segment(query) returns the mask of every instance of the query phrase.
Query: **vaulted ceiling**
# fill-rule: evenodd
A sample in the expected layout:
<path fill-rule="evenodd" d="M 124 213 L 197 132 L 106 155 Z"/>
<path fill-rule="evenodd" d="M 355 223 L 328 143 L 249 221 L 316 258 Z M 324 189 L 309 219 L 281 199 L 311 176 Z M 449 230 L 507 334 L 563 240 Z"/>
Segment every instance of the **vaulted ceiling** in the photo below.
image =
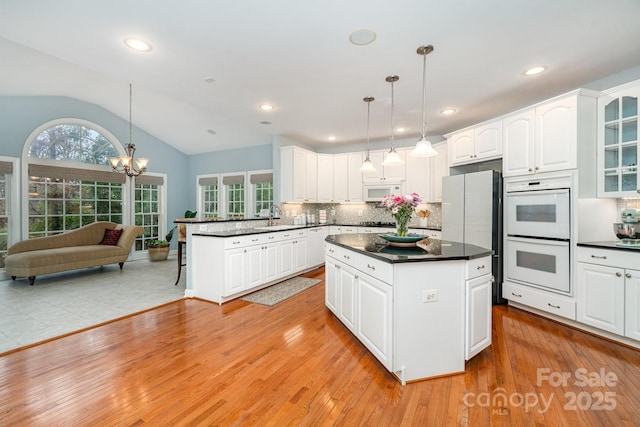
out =
<path fill-rule="evenodd" d="M 371 95 L 377 99 L 371 104 L 371 139 L 388 139 L 391 131 L 391 88 L 384 78 L 392 73 L 401 76 L 395 87 L 394 126 L 406 128 L 405 136 L 419 135 L 421 123 L 423 57 L 415 53 L 422 44 L 432 44 L 435 50 L 427 56 L 427 134 L 440 135 L 511 111 L 640 64 L 640 2 L 636 0 L 401 0 L 394 2 L 375 0 L 250 0 L 234 1 L 206 0 L 113 0 L 100 2 L 81 0 L 0 0 L 0 95 L 63 95 L 95 103 L 128 120 L 129 110 L 129 83 L 133 84 L 133 123 L 187 154 L 269 143 L 278 134 L 317 148 L 363 141 L 366 134 L 366 105 L 361 98 Z M 127 36 L 141 37 L 153 46 L 149 52 L 134 52 L 122 43 Z M 350 34 L 363 28 L 375 32 L 375 41 L 364 46 L 350 43 Z M 535 64 L 547 67 L 545 73 L 529 77 L 522 72 Z M 268 113 L 257 107 L 266 102 L 276 107 Z M 439 113 L 448 106 L 458 111 L 448 117 Z"/>

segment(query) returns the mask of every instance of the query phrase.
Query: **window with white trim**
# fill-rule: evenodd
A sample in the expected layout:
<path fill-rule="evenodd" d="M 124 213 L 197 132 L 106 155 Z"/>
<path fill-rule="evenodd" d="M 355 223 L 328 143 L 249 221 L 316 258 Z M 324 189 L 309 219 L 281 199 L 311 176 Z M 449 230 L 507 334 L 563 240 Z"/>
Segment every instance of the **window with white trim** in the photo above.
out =
<path fill-rule="evenodd" d="M 28 225 L 27 232 L 29 238 L 40 237 L 66 232 L 97 221 L 111 221 L 123 224 L 124 191 L 125 175 L 111 172 L 109 157 L 119 156 L 116 146 L 103 134 L 83 123 L 56 123 L 40 131 L 28 144 L 28 182 L 27 207 Z"/>
<path fill-rule="evenodd" d="M 220 217 L 221 215 L 219 201 L 220 200 L 219 193 L 220 189 L 218 183 L 220 178 L 217 176 L 203 176 L 198 179 L 200 201 L 199 206 L 200 217 L 207 218 Z"/>
<path fill-rule="evenodd" d="M 9 244 L 9 235 L 10 231 L 9 227 L 10 217 L 11 187 L 10 182 L 13 171 L 13 163 L 8 161 L 0 161 L 0 268 L 5 268 L 5 258 Z"/>
<path fill-rule="evenodd" d="M 165 238 L 160 236 L 161 228 L 160 224 L 161 210 L 161 187 L 164 183 L 163 177 L 144 174 L 135 178 L 134 197 L 134 221 L 135 225 L 142 226 L 144 230 L 142 236 L 137 236 L 134 247 L 136 251 L 147 250 L 149 241 L 158 239 L 161 240 Z"/>
<path fill-rule="evenodd" d="M 225 196 L 226 219 L 245 219 L 245 175 L 244 174 L 235 174 L 223 175 L 222 180 Z"/>
<path fill-rule="evenodd" d="M 256 171 L 254 172 L 249 172 L 249 181 L 252 189 L 251 193 L 252 195 L 251 204 L 253 208 L 252 216 L 258 218 L 262 209 L 270 209 L 273 203 L 273 173 L 270 171 Z"/>

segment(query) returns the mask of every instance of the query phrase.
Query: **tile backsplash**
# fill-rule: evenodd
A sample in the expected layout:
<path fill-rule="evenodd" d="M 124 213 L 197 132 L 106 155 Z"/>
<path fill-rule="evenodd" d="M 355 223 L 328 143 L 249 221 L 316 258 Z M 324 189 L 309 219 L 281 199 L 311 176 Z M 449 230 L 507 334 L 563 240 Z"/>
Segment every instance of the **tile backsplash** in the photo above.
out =
<path fill-rule="evenodd" d="M 287 223 L 292 222 L 294 217 L 301 214 L 313 214 L 318 222 L 319 210 L 325 210 L 327 214 L 327 223 L 350 224 L 357 224 L 364 221 L 394 222 L 394 218 L 387 209 L 380 207 L 378 203 L 320 204 L 316 203 L 310 204 L 303 204 L 283 203 L 282 210 L 281 222 Z M 441 228 L 441 203 L 422 203 L 431 213 L 427 220 L 427 227 Z M 414 214 L 411 219 L 409 226 L 420 226 L 419 218 Z"/>
<path fill-rule="evenodd" d="M 621 198 L 617 199 L 617 221 L 621 221 L 621 214 L 622 210 L 629 208 L 633 208 L 638 209 L 640 210 L 640 199 L 624 199 Z"/>

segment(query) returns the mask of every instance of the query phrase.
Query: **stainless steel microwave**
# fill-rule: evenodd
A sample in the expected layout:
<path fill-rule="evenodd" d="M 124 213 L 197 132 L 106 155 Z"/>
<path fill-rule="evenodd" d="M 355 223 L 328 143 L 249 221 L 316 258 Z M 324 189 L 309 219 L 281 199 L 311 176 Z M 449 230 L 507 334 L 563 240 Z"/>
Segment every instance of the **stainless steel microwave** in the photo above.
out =
<path fill-rule="evenodd" d="M 391 184 L 388 183 L 384 184 L 364 184 L 364 193 L 365 201 L 371 202 L 372 201 L 381 201 L 385 197 L 391 195 L 401 195 L 402 193 L 401 184 Z"/>

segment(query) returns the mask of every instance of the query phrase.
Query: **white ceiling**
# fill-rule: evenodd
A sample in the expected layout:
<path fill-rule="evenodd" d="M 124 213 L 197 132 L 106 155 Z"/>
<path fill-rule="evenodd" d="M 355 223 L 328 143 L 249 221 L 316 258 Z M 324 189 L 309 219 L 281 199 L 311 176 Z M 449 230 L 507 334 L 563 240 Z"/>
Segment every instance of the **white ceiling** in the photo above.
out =
<path fill-rule="evenodd" d="M 640 64 L 640 0 L 401 0 L 394 2 L 375 0 L 253 0 L 231 1 L 209 0 L 117 0 L 103 1 L 71 0 L 0 0 L 0 95 L 64 95 L 95 103 L 128 120 L 128 82 L 133 83 L 133 124 L 188 154 L 270 143 L 273 135 L 282 135 L 313 147 L 362 142 L 366 134 L 366 105 L 361 98 L 372 95 L 377 99 L 371 105 L 371 134 L 373 141 L 390 138 L 390 85 L 384 78 L 391 73 L 401 76 L 395 87 L 395 125 L 407 127 L 407 135 L 418 135 L 421 123 L 422 57 L 416 54 L 416 47 L 430 43 L 436 48 L 427 58 L 427 126 L 429 135 L 439 135 L 488 119 Z M 350 32 L 365 28 L 377 32 L 377 39 L 368 46 L 355 46 L 349 42 Z M 125 36 L 138 36 L 152 43 L 151 53 L 132 52 L 122 44 Z M 549 68 L 544 74 L 526 78 L 522 73 L 527 67 L 540 64 Z M 261 102 L 273 103 L 277 110 L 267 113 L 257 109 Z M 438 114 L 445 107 L 455 107 L 459 113 L 446 117 Z M 338 139 L 333 143 L 326 140 L 330 134 Z M 215 82 L 204 82 L 210 76 Z"/>

